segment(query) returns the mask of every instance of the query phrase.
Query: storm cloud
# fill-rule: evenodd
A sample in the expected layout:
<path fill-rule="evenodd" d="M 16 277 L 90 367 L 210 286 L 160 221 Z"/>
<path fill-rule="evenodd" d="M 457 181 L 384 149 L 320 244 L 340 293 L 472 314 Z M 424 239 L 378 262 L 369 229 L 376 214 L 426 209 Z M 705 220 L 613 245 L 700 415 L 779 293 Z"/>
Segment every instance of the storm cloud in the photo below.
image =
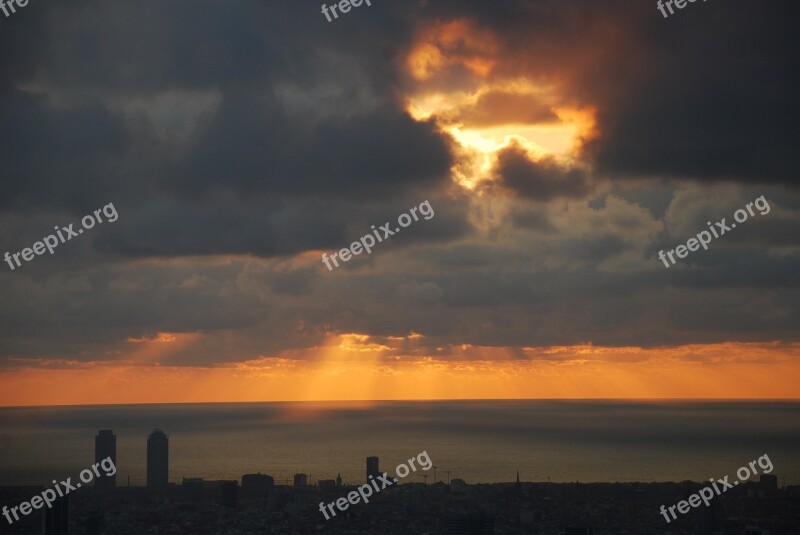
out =
<path fill-rule="evenodd" d="M 700 2 L 665 21 L 652 3 L 578 0 L 441 0 L 379 3 L 329 24 L 316 4 L 247 0 L 225 5 L 210 0 L 139 3 L 125 0 L 58 3 L 40 0 L 3 22 L 0 74 L 0 234 L 4 252 L 26 248 L 53 229 L 114 201 L 120 220 L 17 270 L 0 272 L 0 360 L 17 367 L 21 359 L 116 360 L 139 341 L 168 333 L 185 336 L 186 344 L 155 359 L 158 363 L 208 366 L 318 346 L 330 333 L 424 337 L 420 354 L 453 345 L 528 347 L 577 344 L 655 346 L 734 341 L 794 341 L 800 332 L 798 230 L 800 202 L 794 130 L 799 122 L 796 18 L 798 6 L 788 0 Z M 773 212 L 668 272 L 654 255 L 677 244 L 760 194 L 770 200 Z M 337 250 L 427 199 L 437 216 L 328 274 L 319 254 Z"/>

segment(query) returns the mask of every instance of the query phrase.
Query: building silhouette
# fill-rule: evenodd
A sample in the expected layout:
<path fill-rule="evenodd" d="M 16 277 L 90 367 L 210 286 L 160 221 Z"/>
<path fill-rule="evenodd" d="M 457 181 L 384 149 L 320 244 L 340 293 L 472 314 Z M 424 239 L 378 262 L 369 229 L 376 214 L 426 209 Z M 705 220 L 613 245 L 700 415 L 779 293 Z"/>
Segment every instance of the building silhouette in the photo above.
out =
<path fill-rule="evenodd" d="M 168 485 L 168 436 L 159 429 L 155 429 L 148 437 L 147 444 L 147 487 L 151 489 L 165 489 Z"/>
<path fill-rule="evenodd" d="M 380 475 L 379 466 L 379 458 L 376 456 L 371 456 L 366 458 L 366 477 L 369 482 L 370 476 L 375 478 Z"/>
<path fill-rule="evenodd" d="M 52 502 L 52 507 L 44 509 L 42 516 L 42 535 L 69 535 L 69 496 L 65 495 Z"/>
<path fill-rule="evenodd" d="M 342 485 L 342 480 L 341 475 L 339 472 L 337 475 L 336 481 L 336 485 L 337 487 L 341 487 Z"/>
<path fill-rule="evenodd" d="M 117 466 L 116 451 L 116 437 L 111 429 L 101 429 L 95 439 L 95 463 L 100 463 L 105 459 L 110 457 L 114 465 Z M 108 475 L 103 471 L 95 478 L 95 486 L 98 488 L 112 488 L 116 486 L 116 473 L 113 475 Z"/>
<path fill-rule="evenodd" d="M 770 490 L 778 490 L 778 478 L 776 475 L 764 474 L 760 475 L 759 483 L 760 487 Z"/>
<path fill-rule="evenodd" d="M 236 481 L 224 481 L 221 485 L 221 501 L 223 506 L 229 508 L 237 508 L 237 501 L 238 487 Z"/>
<path fill-rule="evenodd" d="M 265 498 L 274 487 L 274 478 L 268 475 L 257 473 L 259 474 L 246 474 L 241 477 L 241 494 L 242 498 Z"/>
<path fill-rule="evenodd" d="M 307 474 L 302 473 L 294 474 L 294 478 L 293 482 L 295 487 L 298 487 L 307 486 L 308 482 L 308 478 Z"/>
<path fill-rule="evenodd" d="M 106 532 L 105 519 L 103 513 L 98 511 L 88 513 L 85 524 L 85 535 L 102 535 Z"/>
<path fill-rule="evenodd" d="M 183 477 L 181 486 L 183 490 L 185 499 L 192 500 L 200 499 L 203 495 L 208 485 L 207 484 L 202 477 Z"/>

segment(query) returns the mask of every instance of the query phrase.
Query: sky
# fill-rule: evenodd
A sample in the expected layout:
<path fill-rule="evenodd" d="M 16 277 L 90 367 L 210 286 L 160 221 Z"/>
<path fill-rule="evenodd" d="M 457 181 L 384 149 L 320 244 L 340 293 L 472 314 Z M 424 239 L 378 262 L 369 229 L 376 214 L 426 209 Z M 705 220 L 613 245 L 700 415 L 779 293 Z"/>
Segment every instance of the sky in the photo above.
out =
<path fill-rule="evenodd" d="M 314 2 L 171 0 L 162 2 L 36 0 L 0 22 L 0 254 L 21 252 L 54 232 L 110 204 L 118 215 L 19 265 L 0 262 L 0 406 L 224 401 L 555 398 L 800 398 L 800 182 L 795 133 L 799 121 L 797 4 L 786 0 L 697 2 L 665 19 L 653 3 L 609 0 L 372 0 L 329 22 Z M 426 201 L 433 213 L 330 271 L 321 260 Z M 670 251 L 763 196 L 752 217 L 667 268 L 658 251 Z"/>

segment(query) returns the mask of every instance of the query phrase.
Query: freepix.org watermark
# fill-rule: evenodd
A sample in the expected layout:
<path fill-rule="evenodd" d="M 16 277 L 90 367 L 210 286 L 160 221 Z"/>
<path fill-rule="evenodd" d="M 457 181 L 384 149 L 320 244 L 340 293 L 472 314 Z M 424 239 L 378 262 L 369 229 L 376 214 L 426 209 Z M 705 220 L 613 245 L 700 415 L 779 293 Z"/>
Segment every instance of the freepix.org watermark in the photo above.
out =
<path fill-rule="evenodd" d="M 693 3 L 697 0 L 657 0 L 656 7 L 660 11 L 664 18 L 674 14 L 675 12 L 672 7 L 674 2 L 675 7 L 679 9 L 683 9 L 687 6 L 687 2 L 689 3 Z M 669 15 L 665 12 L 665 7 L 669 11 Z M 703 0 L 704 3 L 707 0 Z"/>
<path fill-rule="evenodd" d="M 64 227 L 55 226 L 56 235 L 51 234 L 47 236 L 41 241 L 34 243 L 32 247 L 23 249 L 19 252 L 13 253 L 5 252 L 4 258 L 12 271 L 15 269 L 15 262 L 17 267 L 21 267 L 19 257 L 28 262 L 34 258 L 34 255 L 43 255 L 46 249 L 52 255 L 56 246 L 62 244 L 83 233 L 84 229 L 88 230 L 94 227 L 95 223 L 95 218 L 97 223 L 104 223 L 100 215 L 102 213 L 106 217 L 108 222 L 115 222 L 118 218 L 118 214 L 112 202 L 102 208 L 94 211 L 94 215 L 90 214 L 83 217 L 81 221 L 83 229 L 73 230 L 74 223 Z"/>
<path fill-rule="evenodd" d="M 358 241 L 352 243 L 349 248 L 343 248 L 337 253 L 333 253 L 330 257 L 325 253 L 322 254 L 322 261 L 330 272 L 334 269 L 330 266 L 330 261 L 334 262 L 335 267 L 339 267 L 337 256 L 344 262 L 348 262 L 353 257 L 350 255 L 358 255 L 365 251 L 370 255 L 372 251 L 372 247 L 389 237 L 400 232 L 401 228 L 406 228 L 414 221 L 419 221 L 417 210 L 427 220 L 433 218 L 435 214 L 428 200 L 424 200 L 418 207 L 412 207 L 408 213 L 404 213 L 399 216 L 397 222 L 399 226 L 392 230 L 390 221 L 388 221 L 377 229 L 372 224 L 373 233 L 365 235 Z"/>
<path fill-rule="evenodd" d="M 98 468 L 102 468 L 105 476 L 113 476 L 117 470 L 115 465 L 111 457 L 107 457 L 100 462 L 95 464 L 89 468 L 82 470 L 79 475 L 81 482 L 77 482 L 73 485 L 70 477 L 59 483 L 55 480 L 51 481 L 55 487 L 46 489 L 39 495 L 34 496 L 29 502 L 23 502 L 18 506 L 10 508 L 4 505 L 2 512 L 9 524 L 20 519 L 17 511 L 26 516 L 34 510 L 40 509 L 46 504 L 48 508 L 52 508 L 52 504 L 57 498 L 62 497 L 72 491 L 76 490 L 82 486 L 82 483 L 89 483 L 96 477 L 100 477 L 101 474 Z M 13 514 L 14 520 L 10 519 Z"/>
<path fill-rule="evenodd" d="M 668 257 L 673 266 L 676 262 L 673 253 L 679 258 L 686 258 L 689 252 L 697 251 L 701 245 L 706 250 L 708 250 L 708 245 L 714 238 L 718 238 L 736 227 L 736 223 L 726 224 L 726 217 L 712 225 L 710 221 L 706 222 L 710 231 L 704 230 L 697 234 L 696 238 L 692 238 L 687 241 L 686 245 L 680 245 L 673 249 L 668 251 L 665 256 L 664 250 L 659 251 L 658 256 L 663 262 L 666 268 L 671 267 L 666 258 Z M 738 209 L 734 214 L 735 222 L 742 223 L 748 220 L 748 216 L 755 216 L 753 205 L 757 209 L 761 215 L 767 215 L 771 209 L 765 197 L 762 195 L 754 201 L 746 204 L 744 209 Z"/>
<path fill-rule="evenodd" d="M 25 7 L 28 3 L 29 0 L 0 0 L 0 11 L 1 9 L 7 18 L 12 13 L 16 13 L 16 10 L 14 6 L 15 2 L 17 5 L 17 7 Z M 11 13 L 9 13 L 10 9 Z"/>
<path fill-rule="evenodd" d="M 332 20 L 328 10 L 333 14 L 334 19 L 338 19 L 337 8 L 343 14 L 348 13 L 352 7 L 358 7 L 362 5 L 362 0 L 341 0 L 337 3 L 335 2 L 329 6 L 323 3 L 321 7 L 322 13 L 330 23 Z M 363 0 L 366 5 L 371 6 L 370 0 Z"/>
<path fill-rule="evenodd" d="M 355 490 L 348 493 L 347 498 L 342 497 L 333 502 L 326 504 L 323 502 L 319 502 L 319 509 L 328 521 L 332 517 L 328 515 L 328 509 L 332 516 L 336 516 L 334 506 L 343 512 L 351 505 L 356 505 L 361 499 L 365 503 L 369 503 L 369 497 L 373 495 L 373 487 L 375 493 L 379 492 L 384 489 L 390 487 L 398 482 L 398 478 L 389 478 L 386 472 L 374 478 L 371 474 L 369 477 L 369 481 Z M 408 467 L 404 462 L 397 466 L 395 472 L 398 477 L 403 478 L 409 475 L 411 471 L 416 472 L 415 460 L 423 471 L 430 470 L 433 466 L 432 461 L 425 450 L 415 457 L 412 457 L 407 461 Z"/>
<path fill-rule="evenodd" d="M 757 475 L 756 464 L 762 469 L 762 473 L 769 474 L 774 468 L 772 463 L 767 454 L 764 454 L 756 460 L 751 461 L 747 466 L 743 466 L 738 469 L 736 474 L 739 479 L 731 483 L 728 481 L 729 475 L 715 481 L 714 478 L 709 479 L 713 487 L 703 487 L 698 493 L 690 495 L 688 500 L 681 500 L 677 504 L 666 508 L 662 504 L 660 511 L 668 524 L 672 521 L 667 514 L 667 510 L 671 515 L 673 520 L 677 519 L 675 512 L 676 507 L 679 513 L 684 514 L 690 510 L 690 507 L 699 507 L 700 503 L 704 503 L 708 507 L 711 499 L 737 486 L 741 482 L 747 481 L 751 475 Z"/>

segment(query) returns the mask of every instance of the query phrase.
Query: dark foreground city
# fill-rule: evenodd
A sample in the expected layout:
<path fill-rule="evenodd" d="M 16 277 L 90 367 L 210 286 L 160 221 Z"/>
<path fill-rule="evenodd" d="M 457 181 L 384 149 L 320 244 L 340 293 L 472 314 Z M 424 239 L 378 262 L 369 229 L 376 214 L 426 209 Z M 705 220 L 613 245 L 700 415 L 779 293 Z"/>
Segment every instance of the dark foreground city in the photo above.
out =
<path fill-rule="evenodd" d="M 322 486 L 261 486 L 256 482 L 242 486 L 241 482 L 188 479 L 159 493 L 145 488 L 85 489 L 68 497 L 68 514 L 57 518 L 65 502 L 44 513 L 37 511 L 13 526 L 3 525 L 0 534 L 103 534 L 126 535 L 159 534 L 295 534 L 318 533 L 357 534 L 428 534 L 623 535 L 660 534 L 683 535 L 791 535 L 800 533 L 800 485 L 778 490 L 775 478 L 765 477 L 763 481 L 744 484 L 714 499 L 708 508 L 701 506 L 668 525 L 659 512 L 660 505 L 677 503 L 700 489 L 699 483 L 518 483 L 469 485 L 460 480 L 426 485 L 422 483 L 400 484 L 377 495 L 367 504 L 360 503 L 326 521 L 319 509 L 319 502 L 332 502 L 358 487 L 322 481 Z M 42 487 L 1 487 L 0 500 L 5 505 L 15 505 L 42 491 Z M 44 515 L 50 522 L 43 528 Z"/>

